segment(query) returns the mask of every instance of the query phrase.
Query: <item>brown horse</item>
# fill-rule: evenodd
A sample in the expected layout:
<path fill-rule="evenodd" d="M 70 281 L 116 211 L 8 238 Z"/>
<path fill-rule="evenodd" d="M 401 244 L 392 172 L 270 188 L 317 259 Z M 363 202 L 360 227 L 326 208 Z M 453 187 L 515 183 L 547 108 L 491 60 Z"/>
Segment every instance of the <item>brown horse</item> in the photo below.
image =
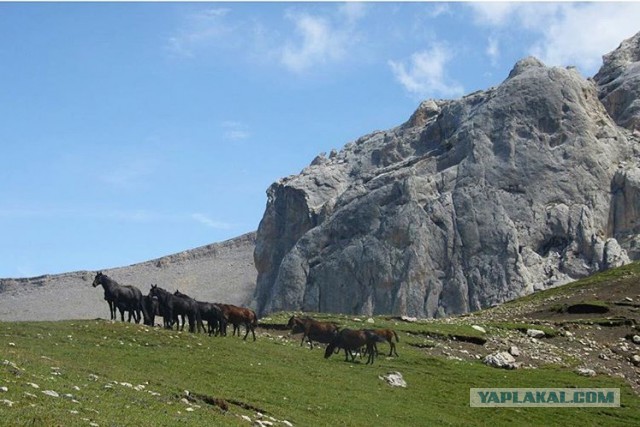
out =
<path fill-rule="evenodd" d="M 395 337 L 397 343 L 399 340 L 397 333 L 392 329 L 372 329 L 374 330 L 369 329 L 370 332 L 378 336 L 389 343 L 390 347 L 390 351 L 388 356 L 392 356 L 394 353 L 398 358 L 399 356 L 396 350 L 396 346 L 393 341 L 393 337 Z M 379 355 L 377 347 L 374 342 L 374 350 L 376 351 L 376 355 Z"/>
<path fill-rule="evenodd" d="M 233 325 L 233 335 L 237 332 L 240 337 L 240 325 L 243 324 L 246 328 L 246 332 L 244 338 L 245 341 L 250 331 L 252 332 L 254 342 L 256 340 L 255 329 L 258 325 L 258 319 L 256 314 L 253 310 L 228 304 L 218 304 L 218 306 L 221 310 L 223 315 L 227 322 Z M 224 327 L 223 335 L 226 335 L 226 323 Z"/>
<path fill-rule="evenodd" d="M 339 327 L 334 323 L 318 321 L 309 317 L 303 318 L 292 316 L 288 322 L 287 327 L 292 329 L 292 334 L 303 332 L 303 334 L 300 346 L 303 345 L 305 337 L 307 338 L 311 348 L 313 348 L 312 341 L 316 341 L 320 343 L 331 343 L 338 333 Z"/>
<path fill-rule="evenodd" d="M 376 342 L 383 342 L 385 339 L 368 330 L 360 330 L 342 329 L 337 335 L 331 343 L 326 348 L 324 357 L 329 358 L 334 352 L 334 350 L 341 348 L 345 350 L 345 361 L 349 362 L 349 355 L 351 355 L 351 362 L 355 361 L 355 355 L 353 351 L 366 347 L 365 353 L 369 355 L 366 364 L 373 364 L 376 354 L 374 348 Z"/>

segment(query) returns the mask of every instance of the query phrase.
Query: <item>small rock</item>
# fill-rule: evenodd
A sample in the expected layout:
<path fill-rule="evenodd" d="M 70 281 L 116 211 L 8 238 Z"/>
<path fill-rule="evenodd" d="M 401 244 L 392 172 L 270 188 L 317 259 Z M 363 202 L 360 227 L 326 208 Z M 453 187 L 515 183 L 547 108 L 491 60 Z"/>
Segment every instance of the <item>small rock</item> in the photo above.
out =
<path fill-rule="evenodd" d="M 0 386 L 0 392 L 8 392 L 8 388 L 6 386 L 2 386 L 1 388 Z"/>
<path fill-rule="evenodd" d="M 59 397 L 59 394 L 56 392 L 52 390 L 45 390 L 41 392 L 44 394 L 53 397 Z"/>
<path fill-rule="evenodd" d="M 7 344 L 11 347 L 15 347 L 16 345 L 15 343 L 11 342 L 10 342 Z"/>
<path fill-rule="evenodd" d="M 2 399 L 0 402 L 1 403 L 7 406 L 12 407 L 15 402 L 6 399 Z"/>
<path fill-rule="evenodd" d="M 96 381 L 100 378 L 97 375 L 93 374 L 89 374 L 88 379 L 91 381 Z"/>
<path fill-rule="evenodd" d="M 390 372 L 386 375 L 382 376 L 379 376 L 379 379 L 384 380 L 391 386 L 394 387 L 401 387 L 406 388 L 407 384 L 403 377 L 401 373 L 396 371 L 397 372 Z"/>
<path fill-rule="evenodd" d="M 633 355 L 631 358 L 631 362 L 636 366 L 640 366 L 640 355 Z"/>
<path fill-rule="evenodd" d="M 251 422 L 252 422 L 251 418 L 250 417 L 245 415 L 241 415 L 241 418 L 246 421 Z"/>
<path fill-rule="evenodd" d="M 33 388 L 38 389 L 40 388 L 38 384 L 32 383 L 27 383 L 27 385 L 31 386 Z"/>
<path fill-rule="evenodd" d="M 193 407 L 189 407 L 185 409 L 187 412 L 193 412 L 194 410 L 194 408 Z"/>
<path fill-rule="evenodd" d="M 543 338 L 546 336 L 545 335 L 544 331 L 539 330 L 535 329 L 527 329 L 526 334 L 528 336 L 534 338 Z"/>
<path fill-rule="evenodd" d="M 372 324 L 376 323 L 374 322 L 376 321 L 372 318 L 368 318 L 367 321 L 367 323 Z"/>
<path fill-rule="evenodd" d="M 600 353 L 599 356 L 600 359 L 605 360 L 610 360 L 609 356 L 608 355 L 604 353 Z"/>
<path fill-rule="evenodd" d="M 638 335 L 634 335 L 632 338 L 632 342 L 635 344 L 640 345 L 640 336 Z"/>
<path fill-rule="evenodd" d="M 284 424 L 289 427 L 293 427 L 293 424 L 290 422 L 286 420 L 285 420 L 280 421 Z"/>
<path fill-rule="evenodd" d="M 578 368 L 576 371 L 577 374 L 584 376 L 591 377 L 596 376 L 596 372 L 592 369 L 586 368 Z"/>
<path fill-rule="evenodd" d="M 516 369 L 521 365 L 516 362 L 514 358 L 509 352 L 504 351 L 497 353 L 491 354 L 486 356 L 483 362 L 488 365 L 496 368 L 509 369 Z"/>
<path fill-rule="evenodd" d="M 519 348 L 515 346 L 511 346 L 508 351 L 512 356 L 516 357 L 520 356 L 520 352 Z"/>
<path fill-rule="evenodd" d="M 625 300 L 629 302 L 633 302 L 633 299 L 629 297 L 625 297 Z"/>
<path fill-rule="evenodd" d="M 473 329 L 478 331 L 482 333 L 486 333 L 486 329 L 478 325 L 472 325 L 472 327 Z"/>
<path fill-rule="evenodd" d="M 402 316 L 401 315 L 401 320 L 407 322 L 416 322 L 418 319 L 416 317 Z"/>

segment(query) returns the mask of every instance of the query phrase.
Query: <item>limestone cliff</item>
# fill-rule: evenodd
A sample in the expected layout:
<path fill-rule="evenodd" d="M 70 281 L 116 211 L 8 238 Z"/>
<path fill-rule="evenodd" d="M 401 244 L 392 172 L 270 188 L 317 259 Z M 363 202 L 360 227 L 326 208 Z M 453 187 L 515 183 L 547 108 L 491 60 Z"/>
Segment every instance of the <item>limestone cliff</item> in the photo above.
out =
<path fill-rule="evenodd" d="M 290 309 L 369 314 L 390 313 L 432 317 L 471 311 L 569 281 L 640 257 L 640 172 L 637 153 L 639 117 L 640 33 L 604 57 L 604 65 L 594 79 L 585 79 L 573 68 L 548 67 L 531 56 L 518 62 L 502 85 L 455 100 L 430 100 L 423 102 L 407 122 L 396 128 L 367 135 L 326 156 L 319 156 L 302 173 L 279 180 L 268 189 L 267 208 L 258 230 L 254 258 L 258 274 L 254 303 L 260 313 Z"/>

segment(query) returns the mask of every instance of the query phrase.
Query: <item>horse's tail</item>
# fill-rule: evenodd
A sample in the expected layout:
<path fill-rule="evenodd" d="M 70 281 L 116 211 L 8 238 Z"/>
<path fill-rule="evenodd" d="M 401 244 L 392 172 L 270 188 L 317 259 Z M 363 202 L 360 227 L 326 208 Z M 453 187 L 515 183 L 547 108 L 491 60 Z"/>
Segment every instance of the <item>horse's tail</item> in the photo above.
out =
<path fill-rule="evenodd" d="M 393 333 L 396 339 L 396 342 L 399 342 L 399 338 L 395 330 L 392 330 Z"/>
<path fill-rule="evenodd" d="M 196 302 L 196 308 L 195 313 L 197 325 L 197 332 L 200 333 L 201 327 L 203 332 L 206 332 L 206 329 L 204 325 L 202 320 L 201 311 L 199 307 Z"/>

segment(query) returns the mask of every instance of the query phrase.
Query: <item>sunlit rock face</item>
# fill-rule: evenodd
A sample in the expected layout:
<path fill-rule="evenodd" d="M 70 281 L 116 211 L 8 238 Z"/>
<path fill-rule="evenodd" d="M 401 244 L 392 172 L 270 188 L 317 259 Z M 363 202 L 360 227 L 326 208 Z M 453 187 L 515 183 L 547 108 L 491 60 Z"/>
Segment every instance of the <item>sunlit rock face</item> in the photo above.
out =
<path fill-rule="evenodd" d="M 258 230 L 254 259 L 259 274 L 253 303 L 261 314 L 282 310 L 296 310 L 372 314 L 388 313 L 424 317 L 444 316 L 476 310 L 640 258 L 640 171 L 637 164 L 638 136 L 633 134 L 638 122 L 638 35 L 607 56 L 595 79 L 585 79 L 573 68 L 548 67 L 532 56 L 519 61 L 501 85 L 454 100 L 426 100 L 406 123 L 396 128 L 370 134 L 346 145 L 341 151 L 319 156 L 298 175 L 283 178 L 270 186 L 266 210 Z"/>

